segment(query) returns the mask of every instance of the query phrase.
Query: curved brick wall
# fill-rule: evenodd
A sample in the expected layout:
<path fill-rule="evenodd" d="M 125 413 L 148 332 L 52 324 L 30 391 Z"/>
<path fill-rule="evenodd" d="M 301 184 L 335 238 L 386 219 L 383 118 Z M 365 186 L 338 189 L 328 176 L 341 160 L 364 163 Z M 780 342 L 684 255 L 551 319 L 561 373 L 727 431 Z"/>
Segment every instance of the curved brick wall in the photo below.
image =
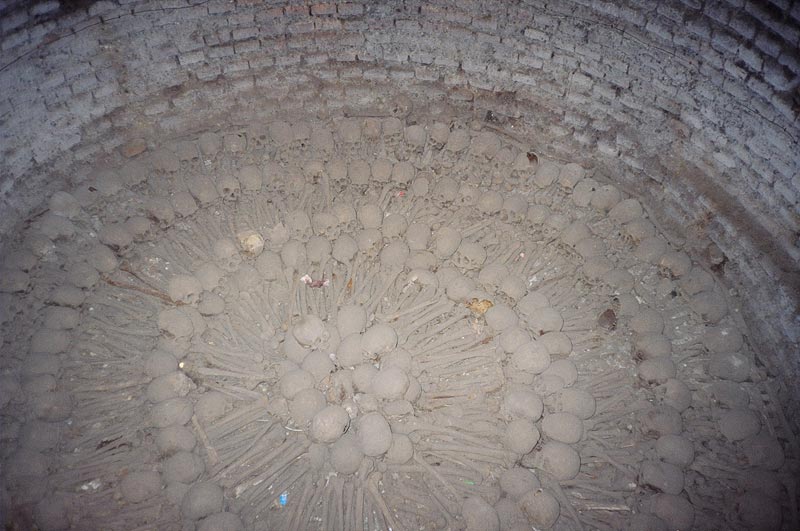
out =
<path fill-rule="evenodd" d="M 245 0 L 85 1 L 4 2 L 0 6 L 2 33 L 0 76 L 2 128 L 2 234 L 9 234 L 15 223 L 35 212 L 46 192 L 81 183 L 101 161 L 129 156 L 145 148 L 156 153 L 161 140 L 208 130 L 239 130 L 251 135 L 260 120 L 285 113 L 383 115 L 417 116 L 439 112 L 469 113 L 524 141 L 548 156 L 578 161 L 643 198 L 668 233 L 697 257 L 704 257 L 743 297 L 751 341 L 762 346 L 761 358 L 773 374 L 797 375 L 800 326 L 797 319 L 800 169 L 798 114 L 800 1 L 695 0 L 602 2 L 598 0 L 493 2 L 478 0 L 318 3 Z M 800 394 L 790 385 L 780 390 L 785 400 Z"/>

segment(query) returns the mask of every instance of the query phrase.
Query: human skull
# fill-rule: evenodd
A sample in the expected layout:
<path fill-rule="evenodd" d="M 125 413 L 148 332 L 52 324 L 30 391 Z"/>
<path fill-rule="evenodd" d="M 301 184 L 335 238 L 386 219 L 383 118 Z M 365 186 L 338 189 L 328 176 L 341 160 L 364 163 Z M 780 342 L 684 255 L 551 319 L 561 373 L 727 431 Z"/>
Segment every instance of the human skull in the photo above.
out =
<path fill-rule="evenodd" d="M 319 160 L 308 160 L 303 166 L 303 171 L 306 181 L 312 183 L 320 183 L 325 174 L 325 166 L 323 162 Z"/>
<path fill-rule="evenodd" d="M 441 160 L 444 165 L 448 167 L 452 167 L 459 160 L 470 143 L 470 133 L 465 129 L 457 129 L 451 132 L 441 154 Z"/>
<path fill-rule="evenodd" d="M 253 230 L 245 230 L 237 233 L 237 239 L 243 253 L 251 257 L 256 257 L 260 255 L 265 246 L 264 238 L 257 232 Z"/>
<path fill-rule="evenodd" d="M 263 183 L 263 175 L 261 169 L 254 165 L 247 165 L 239 170 L 238 180 L 243 191 L 248 192 L 256 192 L 261 191 Z"/>
<path fill-rule="evenodd" d="M 287 213 L 285 223 L 290 232 L 292 238 L 296 239 L 302 242 L 307 242 L 308 240 L 313 234 L 310 218 L 306 212 L 302 210 L 295 210 Z"/>
<path fill-rule="evenodd" d="M 335 144 L 333 135 L 328 128 L 320 124 L 317 124 L 313 127 L 309 141 L 312 147 L 318 154 L 325 155 L 329 155 L 335 151 Z"/>
<path fill-rule="evenodd" d="M 402 238 L 406 232 L 408 225 L 405 215 L 396 213 L 394 214 L 390 214 L 384 218 L 381 229 L 384 237 L 390 240 Z"/>
<path fill-rule="evenodd" d="M 458 230 L 447 226 L 439 228 L 434 237 L 433 250 L 434 255 L 441 260 L 448 258 L 454 254 L 461 244 L 462 236 Z"/>
<path fill-rule="evenodd" d="M 477 203 L 480 193 L 479 187 L 466 183 L 462 183 L 459 189 L 459 195 L 456 204 L 463 207 L 469 207 L 473 206 Z"/>
<path fill-rule="evenodd" d="M 240 183 L 233 174 L 226 174 L 218 178 L 217 184 L 218 194 L 226 201 L 238 201 L 240 194 Z"/>
<path fill-rule="evenodd" d="M 320 264 L 326 261 L 331 255 L 332 248 L 328 238 L 321 236 L 312 236 L 306 246 L 308 259 L 311 264 Z"/>
<path fill-rule="evenodd" d="M 220 197 L 216 187 L 211 179 L 204 175 L 196 175 L 191 177 L 187 180 L 187 184 L 189 191 L 195 198 L 201 206 L 208 205 Z"/>
<path fill-rule="evenodd" d="M 437 150 L 442 150 L 448 140 L 450 133 L 450 127 L 446 124 L 438 122 L 432 125 L 429 132 L 428 140 L 433 148 Z"/>
<path fill-rule="evenodd" d="M 344 233 L 351 234 L 356 230 L 357 224 L 357 217 L 356 212 L 352 205 L 342 202 L 340 202 L 333 205 L 332 212 L 337 219 L 339 224 L 339 230 Z"/>
<path fill-rule="evenodd" d="M 213 245 L 213 255 L 220 268 L 227 272 L 233 272 L 237 270 L 242 261 L 236 244 L 231 239 L 223 238 L 215 241 Z"/>
<path fill-rule="evenodd" d="M 499 213 L 504 202 L 503 195 L 495 191 L 488 191 L 482 194 L 481 194 L 478 200 L 477 205 L 478 210 L 484 214 L 489 215 L 493 215 Z"/>
<path fill-rule="evenodd" d="M 225 150 L 231 153 L 242 153 L 246 151 L 247 147 L 247 137 L 244 131 L 241 131 L 224 135 L 223 142 Z"/>
<path fill-rule="evenodd" d="M 173 302 L 189 305 L 194 305 L 199 302 L 201 295 L 203 291 L 203 287 L 199 279 L 194 276 L 180 274 L 172 277 L 169 281 L 167 293 Z"/>
<path fill-rule="evenodd" d="M 473 138 L 470 147 L 470 156 L 476 163 L 485 163 L 493 159 L 502 146 L 500 139 L 496 134 L 490 131 L 482 131 Z"/>
<path fill-rule="evenodd" d="M 374 229 L 364 229 L 358 232 L 356 238 L 359 249 L 369 259 L 373 259 L 377 257 L 382 247 L 383 239 L 380 230 L 372 228 Z"/>
<path fill-rule="evenodd" d="M 312 219 L 312 226 L 315 234 L 332 240 L 333 239 L 337 238 L 340 232 L 338 225 L 338 220 L 334 214 L 328 212 L 315 213 Z"/>
<path fill-rule="evenodd" d="M 383 120 L 382 125 L 382 133 L 384 144 L 388 150 L 386 151 L 394 152 L 403 145 L 404 129 L 403 122 L 399 119 L 395 117 L 391 117 Z"/>
<path fill-rule="evenodd" d="M 462 241 L 455 253 L 453 260 L 458 267 L 467 270 L 477 270 L 484 264 L 487 256 L 486 250 L 480 245 L 474 242 L 470 242 Z"/>
<path fill-rule="evenodd" d="M 347 186 L 348 172 L 348 167 L 346 162 L 341 159 L 335 159 L 327 163 L 327 170 L 331 183 L 337 187 L 341 188 Z"/>
<path fill-rule="evenodd" d="M 142 241 L 146 241 L 154 238 L 157 232 L 157 226 L 144 216 L 133 216 L 124 223 L 125 228 L 132 236 L 134 240 L 138 242 Z"/>
<path fill-rule="evenodd" d="M 125 224 L 119 223 L 113 223 L 102 227 L 98 233 L 98 237 L 101 242 L 115 251 L 118 255 L 123 256 L 127 255 L 132 249 L 134 240 L 133 235 L 127 229 Z"/>
<path fill-rule="evenodd" d="M 459 185 L 455 180 L 447 176 L 440 179 L 435 185 L 431 194 L 431 198 L 435 204 L 442 206 L 455 201 L 458 196 L 459 190 Z"/>
<path fill-rule="evenodd" d="M 500 215 L 500 219 L 508 223 L 515 223 L 522 222 L 526 216 L 528 208 L 528 202 L 524 197 L 518 194 L 513 194 L 507 196 L 504 200 Z"/>
<path fill-rule="evenodd" d="M 329 340 L 329 334 L 322 319 L 315 315 L 307 314 L 291 328 L 292 335 L 299 344 L 307 348 L 313 349 L 317 348 Z"/>

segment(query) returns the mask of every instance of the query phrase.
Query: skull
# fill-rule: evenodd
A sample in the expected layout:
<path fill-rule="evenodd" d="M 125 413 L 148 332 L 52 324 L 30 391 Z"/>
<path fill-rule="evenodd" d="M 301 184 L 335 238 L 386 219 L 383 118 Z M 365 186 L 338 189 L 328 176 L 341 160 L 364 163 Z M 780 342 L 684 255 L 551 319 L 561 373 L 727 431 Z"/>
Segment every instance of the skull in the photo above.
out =
<path fill-rule="evenodd" d="M 310 218 L 306 212 L 301 210 L 294 210 L 286 214 L 286 225 L 289 230 L 292 237 L 302 242 L 307 242 L 309 238 L 313 235 Z"/>
<path fill-rule="evenodd" d="M 197 204 L 193 196 L 189 192 L 181 191 L 174 194 L 171 199 L 171 203 L 175 213 L 182 217 L 189 217 L 197 211 Z"/>
<path fill-rule="evenodd" d="M 360 251 L 363 252 L 368 259 L 375 259 L 381 251 L 383 240 L 380 230 L 372 228 L 370 229 L 363 229 L 357 233 L 356 239 Z"/>
<path fill-rule="evenodd" d="M 285 243 L 281 249 L 281 259 L 286 267 L 294 271 L 298 271 L 306 265 L 307 261 L 307 253 L 305 245 L 301 242 L 293 239 Z"/>
<path fill-rule="evenodd" d="M 498 261 L 487 265 L 483 267 L 478 275 L 478 281 L 483 288 L 493 292 L 498 290 L 506 277 L 510 274 L 508 267 Z"/>
<path fill-rule="evenodd" d="M 219 195 L 226 201 L 237 201 L 240 195 L 240 183 L 233 174 L 225 174 L 218 179 L 217 186 Z"/>
<path fill-rule="evenodd" d="M 369 163 L 364 160 L 355 160 L 348 166 L 348 181 L 350 185 L 361 186 L 366 186 L 370 183 L 371 169 Z"/>
<path fill-rule="evenodd" d="M 450 129 L 448 125 L 443 123 L 437 122 L 432 125 L 429 132 L 428 139 L 432 147 L 436 150 L 441 150 L 447 142 L 450 134 Z"/>
<path fill-rule="evenodd" d="M 471 242 L 462 241 L 455 253 L 453 260 L 458 267 L 467 270 L 478 270 L 484 263 L 487 256 L 486 250 L 481 245 Z"/>
<path fill-rule="evenodd" d="M 306 246 L 308 259 L 311 264 L 321 264 L 327 261 L 331 254 L 331 245 L 328 239 L 322 236 L 312 236 Z"/>
<path fill-rule="evenodd" d="M 231 239 L 223 238 L 215 241 L 213 245 L 213 255 L 220 268 L 229 273 L 237 270 L 242 261 L 236 244 Z"/>
<path fill-rule="evenodd" d="M 502 146 L 501 142 L 497 135 L 490 131 L 484 131 L 475 136 L 472 140 L 470 147 L 470 156 L 476 163 L 480 164 L 493 159 Z"/>
<path fill-rule="evenodd" d="M 419 290 L 426 288 L 430 288 L 434 291 L 438 289 L 439 281 L 435 273 L 425 269 L 414 269 L 408 273 L 406 281 L 406 287 L 403 291 L 412 286 L 417 288 Z"/>
<path fill-rule="evenodd" d="M 338 220 L 334 214 L 328 212 L 315 213 L 312 219 L 312 225 L 314 232 L 316 235 L 325 237 L 329 239 L 334 239 L 339 236 Z"/>
<path fill-rule="evenodd" d="M 461 158 L 462 154 L 470 144 L 470 133 L 465 129 L 457 129 L 451 132 L 442 152 L 441 157 L 443 165 L 447 167 L 452 167 Z"/>
<path fill-rule="evenodd" d="M 459 188 L 458 183 L 453 179 L 447 176 L 440 179 L 436 184 L 431 194 L 431 197 L 435 204 L 442 206 L 455 201 L 458 196 Z"/>
<path fill-rule="evenodd" d="M 247 149 L 247 137 L 244 131 L 224 135 L 223 142 L 225 150 L 231 153 L 244 153 Z"/>
<path fill-rule="evenodd" d="M 538 156 L 532 152 L 519 152 L 511 165 L 511 170 L 508 176 L 507 183 L 509 186 L 514 187 L 527 183 L 532 176 L 536 172 L 538 165 Z"/>
<path fill-rule="evenodd" d="M 203 289 L 201 282 L 197 277 L 189 275 L 175 275 L 169 281 L 167 293 L 173 302 L 180 303 L 187 305 L 194 305 L 199 302 Z"/>
<path fill-rule="evenodd" d="M 329 129 L 321 125 L 317 125 L 312 130 L 309 141 L 312 147 L 318 154 L 329 155 L 333 153 L 335 149 L 334 137 Z"/>
<path fill-rule="evenodd" d="M 381 120 L 377 118 L 366 118 L 364 121 L 362 131 L 362 142 L 374 142 L 380 138 L 382 130 Z"/>
<path fill-rule="evenodd" d="M 358 119 L 344 119 L 339 122 L 338 127 L 338 135 L 342 143 L 349 144 L 355 144 L 361 141 L 362 132 L 361 125 Z"/>
<path fill-rule="evenodd" d="M 414 177 L 416 171 L 413 165 L 407 162 L 401 162 L 393 166 L 393 168 L 391 177 L 393 182 L 397 183 L 403 187 L 407 187 Z"/>
<path fill-rule="evenodd" d="M 190 192 L 200 204 L 204 206 L 216 200 L 219 196 L 217 189 L 211 179 L 203 175 L 197 175 L 190 178 L 187 183 L 188 188 Z"/>
<path fill-rule="evenodd" d="M 334 243 L 332 251 L 332 256 L 341 263 L 346 264 L 352 261 L 359 249 L 358 244 L 354 238 L 348 234 L 344 234 L 338 237 Z"/>
<path fill-rule="evenodd" d="M 348 233 L 352 234 L 355 230 L 357 225 L 357 217 L 356 212 L 352 205 L 342 202 L 333 205 L 332 212 L 338 221 L 340 231 L 344 233 Z"/>
<path fill-rule="evenodd" d="M 334 159 L 327 164 L 327 170 L 331 183 L 338 187 L 343 188 L 347 186 L 348 170 L 347 163 L 341 159 Z"/>
<path fill-rule="evenodd" d="M 315 184 L 321 182 L 325 173 L 325 166 L 323 162 L 319 160 L 309 160 L 303 165 L 303 170 L 306 182 L 315 183 Z"/>
<path fill-rule="evenodd" d="M 262 150 L 266 148 L 269 135 L 269 130 L 265 124 L 258 122 L 256 123 L 251 123 L 247 129 L 247 135 L 250 147 L 255 150 Z"/>
<path fill-rule="evenodd" d="M 293 136 L 292 127 L 286 122 L 280 121 L 271 123 L 268 128 L 269 135 L 271 140 L 276 147 L 280 148 L 288 146 L 292 140 Z"/>
<path fill-rule="evenodd" d="M 501 211 L 504 201 L 503 197 L 499 192 L 493 191 L 488 191 L 482 194 L 478 200 L 477 207 L 483 214 L 492 215 L 499 213 Z"/>
<path fill-rule="evenodd" d="M 459 189 L 459 195 L 456 204 L 463 207 L 470 207 L 476 204 L 480 195 L 480 190 L 476 186 L 466 183 L 462 183 Z"/>
<path fill-rule="evenodd" d="M 292 141 L 290 145 L 291 149 L 303 153 L 307 151 L 310 141 L 312 130 L 310 125 L 306 122 L 297 122 L 292 125 Z"/>
<path fill-rule="evenodd" d="M 307 314 L 297 323 L 293 326 L 291 332 L 297 342 L 301 345 L 307 348 L 314 349 L 320 346 L 328 340 L 329 334 L 322 319 L 315 315 Z"/>
<path fill-rule="evenodd" d="M 402 238 L 406 232 L 408 225 L 405 215 L 401 214 L 391 214 L 384 218 L 381 229 L 384 237 L 391 240 Z"/>
<path fill-rule="evenodd" d="M 132 249 L 134 240 L 133 236 L 127 229 L 125 224 L 121 223 L 113 223 L 103 227 L 98 233 L 98 237 L 101 242 L 115 251 L 118 255 L 123 256 L 127 255 Z"/>
<path fill-rule="evenodd" d="M 380 228 L 384 220 L 384 215 L 382 209 L 377 204 L 371 203 L 367 203 L 359 208 L 357 212 L 357 217 L 359 221 L 364 228 Z"/>
<path fill-rule="evenodd" d="M 175 218 L 175 211 L 170 203 L 166 198 L 160 197 L 156 197 L 149 200 L 147 205 L 147 209 L 149 217 L 157 222 L 161 228 L 165 228 L 172 224 Z"/>
<path fill-rule="evenodd" d="M 424 128 L 419 125 L 411 125 L 406 128 L 404 134 L 405 140 L 405 144 L 396 148 L 396 154 L 399 159 L 403 160 L 407 160 L 417 156 L 423 153 L 427 140 L 427 133 Z"/>
<path fill-rule="evenodd" d="M 382 125 L 382 131 L 384 144 L 388 152 L 395 152 L 403 146 L 404 126 L 402 121 L 395 117 L 391 117 L 383 120 Z"/>
<path fill-rule="evenodd" d="M 124 224 L 125 229 L 130 233 L 135 241 L 146 241 L 154 237 L 157 231 L 157 227 L 147 218 L 143 216 L 133 216 L 127 220 Z"/>
<path fill-rule="evenodd" d="M 434 238 L 433 251 L 436 257 L 443 260 L 453 255 L 459 247 L 462 241 L 462 235 L 458 230 L 448 226 L 444 226 L 437 231 Z"/>
<path fill-rule="evenodd" d="M 504 200 L 500 216 L 503 221 L 510 223 L 518 223 L 524 220 L 528 209 L 528 202 L 524 197 L 518 194 L 514 194 L 506 197 Z"/>
<path fill-rule="evenodd" d="M 393 163 L 386 159 L 379 159 L 372 163 L 371 169 L 372 179 L 376 183 L 388 183 L 392 175 Z"/>
<path fill-rule="evenodd" d="M 242 190 L 248 192 L 256 192 L 261 191 L 263 183 L 263 177 L 262 172 L 256 165 L 248 165 L 240 169 L 238 179 L 240 183 Z"/>
<path fill-rule="evenodd" d="M 260 255 L 264 248 L 265 244 L 264 238 L 257 232 L 253 230 L 245 230 L 237 233 L 237 238 L 242 252 L 251 257 L 256 257 Z"/>

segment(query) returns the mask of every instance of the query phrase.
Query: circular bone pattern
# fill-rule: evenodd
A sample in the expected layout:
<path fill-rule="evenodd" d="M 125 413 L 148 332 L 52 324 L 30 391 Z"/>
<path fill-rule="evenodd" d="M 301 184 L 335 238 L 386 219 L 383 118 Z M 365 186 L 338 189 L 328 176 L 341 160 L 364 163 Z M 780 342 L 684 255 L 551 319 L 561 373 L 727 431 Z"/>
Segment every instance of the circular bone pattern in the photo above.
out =
<path fill-rule="evenodd" d="M 655 529 L 760 527 L 759 511 L 769 508 L 769 528 L 781 526 L 780 508 L 788 503 L 780 473 L 786 458 L 778 419 L 753 354 L 742 336 L 726 293 L 708 272 L 658 234 L 638 201 L 588 175 L 581 167 L 530 156 L 491 131 L 474 131 L 460 123 L 405 126 L 392 118 L 316 123 L 271 122 L 258 142 L 244 131 L 212 132 L 136 158 L 95 178 L 106 199 L 95 203 L 58 191 L 46 216 L 34 221 L 5 259 L 1 276 L 3 373 L 0 377 L 4 509 L 45 529 L 362 529 L 619 529 L 639 522 Z M 510 191 L 500 177 L 517 167 L 520 156 L 527 162 L 524 188 Z"/>

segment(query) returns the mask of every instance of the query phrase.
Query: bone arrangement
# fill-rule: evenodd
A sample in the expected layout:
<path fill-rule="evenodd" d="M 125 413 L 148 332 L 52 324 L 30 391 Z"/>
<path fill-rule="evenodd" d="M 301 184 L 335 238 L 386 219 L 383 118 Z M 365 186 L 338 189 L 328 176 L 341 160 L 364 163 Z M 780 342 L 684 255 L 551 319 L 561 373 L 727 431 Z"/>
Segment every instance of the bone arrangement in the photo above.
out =
<path fill-rule="evenodd" d="M 395 118 L 274 123 L 239 131 L 210 132 L 153 149 L 100 171 L 75 188 L 56 193 L 5 255 L 2 275 L 3 373 L 0 379 L 4 505 L 42 529 L 442 529 L 664 529 L 779 528 L 793 480 L 782 471 L 787 434 L 725 290 L 708 270 L 666 239 L 639 201 L 578 165 L 538 156 L 501 132 L 466 122 L 406 124 Z"/>

